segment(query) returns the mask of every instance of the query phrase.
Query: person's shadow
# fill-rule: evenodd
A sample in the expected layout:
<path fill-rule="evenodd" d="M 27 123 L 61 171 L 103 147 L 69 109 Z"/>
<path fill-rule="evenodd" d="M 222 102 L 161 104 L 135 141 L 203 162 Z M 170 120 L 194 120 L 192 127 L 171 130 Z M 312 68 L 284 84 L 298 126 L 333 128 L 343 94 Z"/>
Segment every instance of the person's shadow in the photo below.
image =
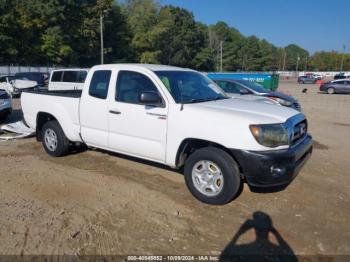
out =
<path fill-rule="evenodd" d="M 246 220 L 236 233 L 231 241 L 222 252 L 220 256 L 220 261 L 282 261 L 293 262 L 298 260 L 292 249 L 273 226 L 270 216 L 263 212 L 258 211 L 253 214 L 252 219 Z M 255 230 L 256 239 L 253 242 L 245 244 L 239 244 L 237 243 L 240 237 L 250 230 Z M 270 235 L 274 236 L 276 243 L 271 242 Z"/>

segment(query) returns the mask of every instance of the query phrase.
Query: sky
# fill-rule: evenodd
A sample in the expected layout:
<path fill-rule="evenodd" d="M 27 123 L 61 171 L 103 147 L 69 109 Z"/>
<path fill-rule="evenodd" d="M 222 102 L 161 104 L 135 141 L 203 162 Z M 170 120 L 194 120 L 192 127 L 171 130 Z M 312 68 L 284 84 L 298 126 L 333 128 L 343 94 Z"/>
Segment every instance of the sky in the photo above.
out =
<path fill-rule="evenodd" d="M 213 24 L 221 20 L 240 31 L 245 36 L 253 35 L 265 39 L 279 47 L 283 47 L 292 43 L 298 45 L 312 53 L 323 50 L 328 51 L 334 50 L 339 52 L 343 52 L 343 46 L 346 45 L 346 52 L 350 54 L 350 0 L 240 0 L 158 0 L 162 5 L 171 4 L 177 6 L 183 7 L 193 12 L 196 20 L 208 24 Z"/>

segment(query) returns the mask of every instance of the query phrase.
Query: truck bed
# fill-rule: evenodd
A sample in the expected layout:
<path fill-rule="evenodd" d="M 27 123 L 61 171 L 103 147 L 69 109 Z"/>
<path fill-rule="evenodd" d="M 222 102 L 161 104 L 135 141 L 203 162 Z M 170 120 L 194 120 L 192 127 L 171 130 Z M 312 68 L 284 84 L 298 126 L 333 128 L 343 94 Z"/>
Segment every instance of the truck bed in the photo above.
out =
<path fill-rule="evenodd" d="M 29 127 L 36 129 L 37 120 L 39 115 L 42 114 L 48 115 L 59 122 L 65 134 L 69 140 L 78 142 L 81 140 L 80 135 L 79 107 L 82 90 L 47 91 L 45 90 L 37 90 L 35 91 L 26 91 L 21 94 L 21 102 L 24 118 Z"/>
<path fill-rule="evenodd" d="M 32 91 L 22 91 L 24 92 L 34 94 L 46 95 L 51 96 L 69 97 L 76 98 L 80 98 L 82 93 L 82 90 L 59 90 L 55 91 L 41 90 L 34 90 L 36 91 L 30 90 Z"/>

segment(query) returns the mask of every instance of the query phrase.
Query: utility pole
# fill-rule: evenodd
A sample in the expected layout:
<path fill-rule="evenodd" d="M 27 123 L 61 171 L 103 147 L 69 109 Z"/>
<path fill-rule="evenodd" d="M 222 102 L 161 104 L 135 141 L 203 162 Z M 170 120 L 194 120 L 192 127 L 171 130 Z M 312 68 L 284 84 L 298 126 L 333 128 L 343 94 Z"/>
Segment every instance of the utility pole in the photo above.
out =
<path fill-rule="evenodd" d="M 306 56 L 305 61 L 305 66 L 304 71 L 307 71 L 308 60 L 308 56 Z"/>
<path fill-rule="evenodd" d="M 223 41 L 220 41 L 220 72 L 224 71 L 223 70 Z"/>
<path fill-rule="evenodd" d="M 341 61 L 340 72 L 342 72 L 343 71 L 344 59 L 346 47 L 345 43 L 343 46 L 342 60 Z"/>
<path fill-rule="evenodd" d="M 103 15 L 101 12 L 100 17 L 100 33 L 101 49 L 101 64 L 104 64 L 104 49 L 103 34 Z"/>
<path fill-rule="evenodd" d="M 298 72 L 299 63 L 300 59 L 299 55 L 297 55 L 297 61 L 296 68 L 296 72 Z"/>
<path fill-rule="evenodd" d="M 284 48 L 284 52 L 283 63 L 282 71 L 285 71 L 286 57 L 286 52 Z"/>
<path fill-rule="evenodd" d="M 243 54 L 242 59 L 242 71 L 246 70 L 245 69 L 245 54 Z"/>

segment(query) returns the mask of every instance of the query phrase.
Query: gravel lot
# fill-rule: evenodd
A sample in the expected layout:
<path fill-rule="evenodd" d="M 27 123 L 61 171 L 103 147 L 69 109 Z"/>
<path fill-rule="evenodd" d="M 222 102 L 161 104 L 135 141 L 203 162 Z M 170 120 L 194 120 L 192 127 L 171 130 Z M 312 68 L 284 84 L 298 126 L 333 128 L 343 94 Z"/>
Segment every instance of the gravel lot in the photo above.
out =
<path fill-rule="evenodd" d="M 288 188 L 280 192 L 260 193 L 252 192 L 245 186 L 240 197 L 230 204 L 218 207 L 205 205 L 195 200 L 188 191 L 181 174 L 162 166 L 111 153 L 91 150 L 72 154 L 62 158 L 51 158 L 44 151 L 41 145 L 33 138 L 15 141 L 0 142 L 0 254 L 72 254 L 76 255 L 141 254 L 195 254 L 218 255 L 231 252 L 282 253 L 301 255 L 350 255 L 350 99 L 350 95 L 334 95 L 318 94 L 318 85 L 299 85 L 291 81 L 282 81 L 279 89 L 298 98 L 309 121 L 310 130 L 314 138 L 314 154 L 299 175 Z M 18 99 L 15 103 L 16 109 L 10 120 L 21 118 Z M 300 91 L 305 87 L 309 88 L 307 94 Z"/>

